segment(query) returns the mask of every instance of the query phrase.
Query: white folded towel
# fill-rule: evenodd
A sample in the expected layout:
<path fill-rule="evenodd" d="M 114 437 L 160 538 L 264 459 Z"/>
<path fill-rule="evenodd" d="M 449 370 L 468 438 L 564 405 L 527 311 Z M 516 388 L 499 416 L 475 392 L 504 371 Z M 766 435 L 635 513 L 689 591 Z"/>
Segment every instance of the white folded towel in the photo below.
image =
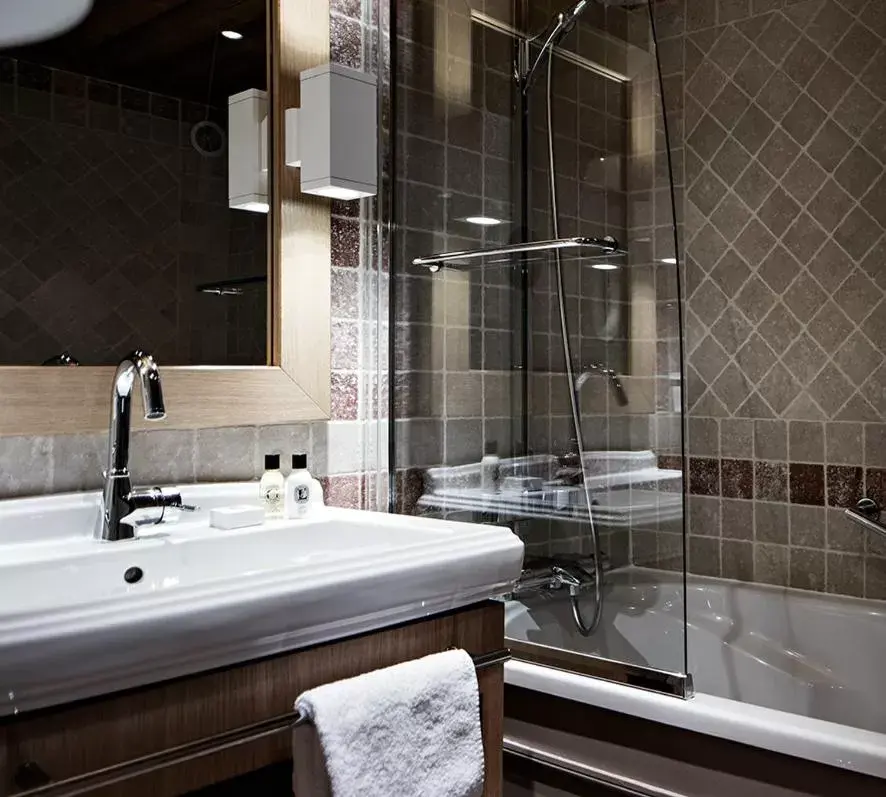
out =
<path fill-rule="evenodd" d="M 297 728 L 294 737 L 294 789 L 296 797 L 313 797 L 330 793 L 333 797 L 480 797 L 484 788 L 484 762 L 476 672 L 469 654 L 459 650 L 440 653 L 309 690 L 300 696 L 294 705 L 314 726 Z M 325 767 L 317 765 L 316 740 L 318 736 Z"/>

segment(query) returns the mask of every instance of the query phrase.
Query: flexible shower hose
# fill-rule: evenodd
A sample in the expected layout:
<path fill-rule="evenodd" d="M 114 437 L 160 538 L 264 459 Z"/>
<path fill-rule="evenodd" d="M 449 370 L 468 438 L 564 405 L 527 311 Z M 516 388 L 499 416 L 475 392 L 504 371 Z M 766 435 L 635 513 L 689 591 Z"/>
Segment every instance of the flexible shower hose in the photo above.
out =
<path fill-rule="evenodd" d="M 572 361 L 572 357 L 565 303 L 565 291 L 560 250 L 555 250 L 555 268 L 560 327 L 574 432 L 583 473 L 585 468 L 583 455 L 584 449 L 582 427 Z M 593 518 L 591 500 L 587 487 L 583 484 L 594 557 L 594 611 L 589 625 L 583 618 L 576 594 L 571 595 L 573 617 L 578 630 L 584 636 L 590 636 L 598 627 L 601 619 L 603 606 L 603 573 L 598 535 Z M 553 46 L 548 52 L 547 87 L 547 138 L 549 167 L 552 234 L 554 239 L 560 238 L 558 210 L 557 184 L 556 180 L 552 111 Z"/>

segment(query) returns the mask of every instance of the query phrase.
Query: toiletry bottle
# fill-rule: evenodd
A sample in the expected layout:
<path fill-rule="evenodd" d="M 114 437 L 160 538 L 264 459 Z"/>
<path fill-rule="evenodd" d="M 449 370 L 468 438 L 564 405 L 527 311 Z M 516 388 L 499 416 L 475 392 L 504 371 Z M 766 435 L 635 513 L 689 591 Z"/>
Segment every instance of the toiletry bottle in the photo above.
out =
<path fill-rule="evenodd" d="M 284 478 L 280 470 L 280 454 L 267 454 L 265 458 L 265 471 L 261 479 L 259 489 L 261 503 L 264 509 L 266 518 L 273 519 L 283 517 L 284 501 Z"/>
<path fill-rule="evenodd" d="M 485 454 L 480 462 L 481 489 L 485 492 L 495 492 L 499 489 L 500 469 L 500 459 L 497 452 L 497 441 L 490 441 L 486 443 Z"/>
<path fill-rule="evenodd" d="M 286 479 L 285 486 L 285 514 L 287 518 L 304 518 L 311 509 L 311 498 L 312 478 L 307 468 L 307 455 L 303 453 L 292 454 L 292 471 Z"/>

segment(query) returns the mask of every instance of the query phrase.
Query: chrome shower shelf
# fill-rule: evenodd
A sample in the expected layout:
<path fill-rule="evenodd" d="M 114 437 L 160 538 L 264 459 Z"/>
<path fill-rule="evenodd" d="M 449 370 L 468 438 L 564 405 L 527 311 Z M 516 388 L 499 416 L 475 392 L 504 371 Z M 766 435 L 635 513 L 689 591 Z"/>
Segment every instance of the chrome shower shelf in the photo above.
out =
<path fill-rule="evenodd" d="M 451 252 L 416 258 L 412 261 L 413 266 L 424 266 L 433 272 L 442 267 L 461 269 L 507 266 L 539 260 L 557 250 L 572 259 L 612 259 L 626 256 L 627 252 L 620 249 L 617 241 L 613 238 L 572 237 L 552 240 L 527 242 L 480 249 Z M 519 255 L 531 255 L 527 258 L 515 259 Z"/>

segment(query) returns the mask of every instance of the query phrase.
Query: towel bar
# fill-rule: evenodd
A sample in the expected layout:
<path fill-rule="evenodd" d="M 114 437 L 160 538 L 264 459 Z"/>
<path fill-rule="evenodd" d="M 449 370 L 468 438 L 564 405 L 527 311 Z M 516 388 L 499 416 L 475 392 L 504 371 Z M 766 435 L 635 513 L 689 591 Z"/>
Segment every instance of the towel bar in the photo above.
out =
<path fill-rule="evenodd" d="M 294 728 L 308 721 L 300 712 L 293 711 L 216 734 L 211 736 L 127 761 L 16 793 L 13 797 L 72 797 L 192 760 L 263 739 Z M 501 649 L 490 653 L 472 657 L 475 667 L 479 671 L 505 662 L 511 658 L 509 649 Z"/>

